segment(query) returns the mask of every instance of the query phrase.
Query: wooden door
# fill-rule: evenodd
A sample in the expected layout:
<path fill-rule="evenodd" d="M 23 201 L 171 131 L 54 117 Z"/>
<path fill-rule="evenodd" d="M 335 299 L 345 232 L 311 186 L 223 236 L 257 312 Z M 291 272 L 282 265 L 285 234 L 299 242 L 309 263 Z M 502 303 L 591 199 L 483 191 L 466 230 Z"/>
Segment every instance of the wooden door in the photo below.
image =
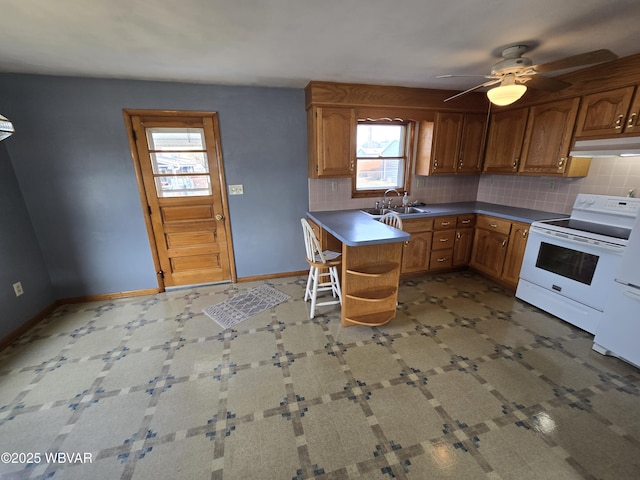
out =
<path fill-rule="evenodd" d="M 470 261 L 475 229 L 472 227 L 467 228 L 458 228 L 456 231 L 456 235 L 454 245 L 454 252 L 452 266 L 463 266 L 468 265 Z"/>
<path fill-rule="evenodd" d="M 553 174 L 562 175 L 567 167 L 572 136 L 580 100 L 579 98 L 575 98 L 534 106 L 530 108 L 526 134 L 523 147 L 521 164 L 519 170 L 521 172 L 537 174 Z"/>
<path fill-rule="evenodd" d="M 405 242 L 402 257 L 402 274 L 426 271 L 428 269 L 429 261 L 429 257 L 431 249 L 431 232 L 421 232 L 419 233 L 412 233 L 409 241 Z"/>
<path fill-rule="evenodd" d="M 631 86 L 604 92 L 588 95 L 582 98 L 582 103 L 578 117 L 575 137 L 582 138 L 608 136 L 621 134 L 623 130 L 626 116 L 629 108 L 635 87 Z"/>
<path fill-rule="evenodd" d="M 506 282 L 510 285 L 515 288 L 518 283 L 529 231 L 530 225 L 525 223 L 517 222 L 513 222 L 509 242 L 502 278 Z"/>
<path fill-rule="evenodd" d="M 313 126 L 309 140 L 310 176 L 314 178 L 327 177 L 331 178 L 351 176 L 355 167 L 355 160 L 356 128 L 357 122 L 354 109 L 345 107 L 314 107 L 308 111 L 312 117 L 308 123 Z"/>
<path fill-rule="evenodd" d="M 519 108 L 514 110 L 502 111 L 492 114 L 490 122 L 484 166 L 483 172 L 487 173 L 516 173 L 519 165 L 527 118 L 528 108 Z"/>
<path fill-rule="evenodd" d="M 436 116 L 433 145 L 433 150 L 431 170 L 431 174 L 450 174 L 455 173 L 459 155 L 459 145 L 462 132 L 463 119 L 464 115 L 460 113 L 444 113 L 438 112 Z"/>
<path fill-rule="evenodd" d="M 482 169 L 483 150 L 484 144 L 486 124 L 486 114 L 465 114 L 460 146 L 459 159 L 457 167 L 457 173 L 480 173 Z"/>
<path fill-rule="evenodd" d="M 508 241 L 509 237 L 508 235 L 483 229 L 476 229 L 474 237 L 472 257 L 469 265 L 494 278 L 501 278 L 503 267 L 505 261 Z"/>
<path fill-rule="evenodd" d="M 125 119 L 129 128 L 133 155 L 144 208 L 149 214 L 147 224 L 160 286 L 179 286 L 235 280 L 222 157 L 217 114 L 206 112 L 184 112 L 138 111 L 125 111 Z"/>
<path fill-rule="evenodd" d="M 631 135 L 638 135 L 640 132 L 640 88 L 637 88 L 626 119 L 624 129 L 624 134 Z"/>

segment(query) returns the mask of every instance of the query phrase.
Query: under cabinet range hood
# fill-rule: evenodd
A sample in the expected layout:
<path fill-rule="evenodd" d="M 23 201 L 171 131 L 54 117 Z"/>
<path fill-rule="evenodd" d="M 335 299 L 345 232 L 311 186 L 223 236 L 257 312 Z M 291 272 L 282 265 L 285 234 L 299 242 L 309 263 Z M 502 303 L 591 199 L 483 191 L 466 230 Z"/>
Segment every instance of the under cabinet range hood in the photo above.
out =
<path fill-rule="evenodd" d="M 592 140 L 576 140 L 574 146 L 569 155 L 576 157 L 598 157 L 621 156 L 640 156 L 640 136 L 635 137 L 621 137 Z"/>

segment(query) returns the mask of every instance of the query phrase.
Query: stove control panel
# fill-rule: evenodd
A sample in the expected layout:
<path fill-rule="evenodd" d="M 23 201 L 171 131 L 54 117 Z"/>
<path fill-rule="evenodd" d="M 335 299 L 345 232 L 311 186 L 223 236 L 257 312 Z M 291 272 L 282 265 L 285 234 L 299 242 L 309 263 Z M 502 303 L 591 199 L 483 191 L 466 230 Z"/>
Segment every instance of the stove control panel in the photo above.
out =
<path fill-rule="evenodd" d="M 572 214 L 577 211 L 599 213 L 603 214 L 627 216 L 635 218 L 640 211 L 640 198 L 616 197 L 618 196 L 587 194 L 578 194 L 574 204 Z"/>

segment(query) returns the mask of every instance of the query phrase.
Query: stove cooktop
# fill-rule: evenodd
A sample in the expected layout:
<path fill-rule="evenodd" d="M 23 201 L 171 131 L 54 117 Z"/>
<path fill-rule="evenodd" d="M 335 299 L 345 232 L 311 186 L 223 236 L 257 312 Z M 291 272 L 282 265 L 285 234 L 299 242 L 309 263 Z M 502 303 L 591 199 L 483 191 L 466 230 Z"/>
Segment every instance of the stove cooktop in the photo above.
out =
<path fill-rule="evenodd" d="M 564 229 L 581 232 L 588 234 L 594 234 L 617 239 L 628 240 L 632 229 L 622 227 L 590 222 L 569 218 L 564 219 L 550 220 L 542 220 L 534 223 L 548 226 L 561 227 L 557 230 Z"/>

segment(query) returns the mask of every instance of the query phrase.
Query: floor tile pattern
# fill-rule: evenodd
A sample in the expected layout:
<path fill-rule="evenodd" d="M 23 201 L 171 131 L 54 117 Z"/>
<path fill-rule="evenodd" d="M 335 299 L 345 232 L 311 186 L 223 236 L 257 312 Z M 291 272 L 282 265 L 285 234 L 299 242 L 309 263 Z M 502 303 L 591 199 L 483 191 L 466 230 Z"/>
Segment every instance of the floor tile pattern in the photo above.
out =
<path fill-rule="evenodd" d="M 591 351 L 592 336 L 518 300 L 488 280 L 469 272 L 417 277 L 402 280 L 397 317 L 383 328 L 341 327 L 338 306 L 320 307 L 314 320 L 308 318 L 309 304 L 303 301 L 305 277 L 290 277 L 266 282 L 292 298 L 224 331 L 201 310 L 265 283 L 257 282 L 191 288 L 150 296 L 63 306 L 0 354 L 0 440 L 2 452 L 39 453 L 42 458 L 0 463 L 0 476 L 9 479 L 66 479 L 95 478 L 148 479 L 451 479 L 640 479 L 640 371 L 616 359 Z M 49 455 L 57 452 L 75 455 L 54 463 Z"/>

